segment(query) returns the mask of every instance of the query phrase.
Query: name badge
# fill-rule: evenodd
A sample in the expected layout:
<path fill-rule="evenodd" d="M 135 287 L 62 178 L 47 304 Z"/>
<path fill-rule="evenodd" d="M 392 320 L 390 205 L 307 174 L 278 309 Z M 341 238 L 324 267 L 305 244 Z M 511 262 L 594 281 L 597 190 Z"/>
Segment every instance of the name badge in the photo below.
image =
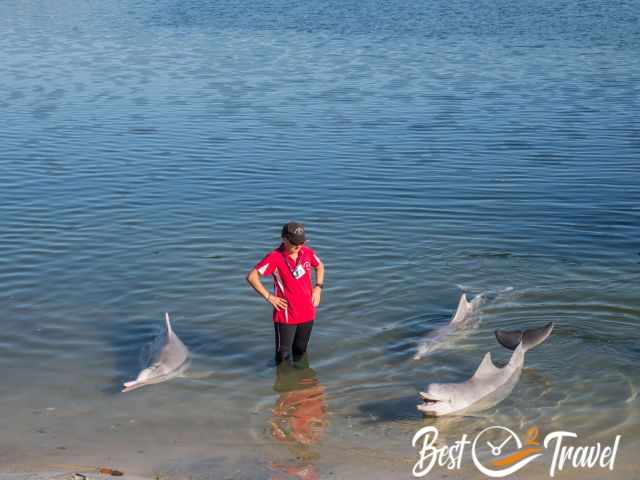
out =
<path fill-rule="evenodd" d="M 292 272 L 295 279 L 298 279 L 302 277 L 307 272 L 301 264 L 298 264 L 294 271 Z"/>

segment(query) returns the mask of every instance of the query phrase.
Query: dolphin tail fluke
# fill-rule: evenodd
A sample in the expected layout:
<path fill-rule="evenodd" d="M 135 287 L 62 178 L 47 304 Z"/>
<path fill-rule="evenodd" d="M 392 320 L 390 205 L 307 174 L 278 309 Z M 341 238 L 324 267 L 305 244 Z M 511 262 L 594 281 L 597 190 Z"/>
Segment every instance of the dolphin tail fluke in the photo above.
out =
<path fill-rule="evenodd" d="M 165 312 L 165 317 L 166 329 L 168 334 L 173 332 L 171 327 L 169 313 L 167 312 Z"/>
<path fill-rule="evenodd" d="M 510 350 L 515 350 L 518 345 L 522 343 L 522 347 L 525 352 L 532 349 L 546 340 L 553 330 L 553 322 L 550 322 L 542 327 L 527 329 L 528 330 L 506 331 L 496 330 L 495 333 L 496 338 L 501 345 Z"/>
<path fill-rule="evenodd" d="M 553 322 L 550 322 L 542 327 L 529 329 L 525 330 L 522 340 L 523 348 L 526 351 L 530 350 L 544 342 L 550 335 L 553 329 Z"/>
<path fill-rule="evenodd" d="M 510 350 L 515 350 L 522 340 L 523 333 L 521 330 L 513 331 L 509 331 L 495 330 L 495 334 L 496 338 L 501 345 L 506 348 Z"/>

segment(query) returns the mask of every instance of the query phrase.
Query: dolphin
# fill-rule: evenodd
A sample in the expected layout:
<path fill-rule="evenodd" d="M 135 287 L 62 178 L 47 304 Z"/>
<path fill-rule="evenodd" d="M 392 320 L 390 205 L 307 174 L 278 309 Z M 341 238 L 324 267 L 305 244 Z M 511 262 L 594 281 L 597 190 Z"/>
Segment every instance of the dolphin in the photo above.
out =
<path fill-rule="evenodd" d="M 188 349 L 173 331 L 170 322 L 169 314 L 165 312 L 165 323 L 166 329 L 164 342 L 160 350 L 152 358 L 149 366 L 138 373 L 136 380 L 124 382 L 122 392 L 128 392 L 147 385 L 159 383 L 166 381 L 179 375 L 185 371 L 188 367 L 189 353 Z"/>
<path fill-rule="evenodd" d="M 478 368 L 472 377 L 466 381 L 459 383 L 432 383 L 427 386 L 424 392 L 420 392 L 423 402 L 417 405 L 417 409 L 427 416 L 462 415 L 487 409 L 493 407 L 509 396 L 519 379 L 524 363 L 525 353 L 541 343 L 552 333 L 553 323 L 551 322 L 542 327 L 529 329 L 523 331 L 495 331 L 495 336 L 501 345 L 513 351 L 509 362 L 502 368 L 496 367 L 492 361 L 490 352 L 486 353 Z"/>
<path fill-rule="evenodd" d="M 463 293 L 460 298 L 457 309 L 451 321 L 447 324 L 438 328 L 429 334 L 419 343 L 417 351 L 413 358 L 414 360 L 418 360 L 442 347 L 446 339 L 458 332 L 469 330 L 478 326 L 479 320 L 477 313 L 478 308 L 482 302 L 484 297 L 482 293 L 474 297 L 471 302 L 468 301 L 465 293 Z"/>

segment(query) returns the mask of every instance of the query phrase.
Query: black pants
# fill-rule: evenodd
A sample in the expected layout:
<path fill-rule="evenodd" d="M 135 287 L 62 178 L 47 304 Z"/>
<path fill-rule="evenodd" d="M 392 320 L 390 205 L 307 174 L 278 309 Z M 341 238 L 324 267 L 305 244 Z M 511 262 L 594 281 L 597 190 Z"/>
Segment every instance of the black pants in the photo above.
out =
<path fill-rule="evenodd" d="M 313 326 L 313 321 L 296 325 L 278 323 L 274 323 L 275 333 L 275 363 L 279 364 L 284 361 L 290 364 L 299 361 L 305 354 Z"/>

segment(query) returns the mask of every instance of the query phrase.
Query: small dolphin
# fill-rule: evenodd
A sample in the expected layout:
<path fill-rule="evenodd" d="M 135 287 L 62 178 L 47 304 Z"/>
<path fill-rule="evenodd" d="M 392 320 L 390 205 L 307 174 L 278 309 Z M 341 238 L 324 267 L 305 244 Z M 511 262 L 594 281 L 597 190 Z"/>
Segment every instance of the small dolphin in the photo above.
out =
<path fill-rule="evenodd" d="M 438 328 L 425 337 L 419 344 L 417 351 L 413 358 L 414 360 L 418 360 L 431 353 L 443 347 L 445 340 L 457 332 L 473 329 L 479 325 L 479 318 L 476 314 L 479 306 L 482 302 L 484 297 L 483 294 L 476 295 L 471 302 L 468 301 L 465 293 L 463 293 L 460 298 L 457 310 L 450 322 L 448 324 Z"/>
<path fill-rule="evenodd" d="M 185 371 L 188 366 L 188 362 L 189 352 L 187 348 L 173 331 L 170 323 L 169 314 L 165 312 L 166 334 L 162 347 L 152 359 L 149 367 L 145 368 L 140 372 L 135 380 L 123 383 L 122 392 L 127 392 L 147 385 L 159 383 L 166 381 L 179 375 Z"/>
<path fill-rule="evenodd" d="M 483 410 L 495 406 L 507 397 L 518 382 L 524 363 L 524 357 L 526 352 L 543 342 L 552 333 L 553 323 L 551 322 L 542 327 L 530 329 L 523 331 L 496 331 L 495 335 L 500 344 L 514 352 L 507 365 L 501 368 L 496 367 L 492 361 L 490 352 L 486 354 L 475 373 L 469 380 L 459 383 L 433 383 L 428 385 L 424 392 L 420 393 L 423 403 L 416 406 L 426 416 L 460 415 Z"/>

